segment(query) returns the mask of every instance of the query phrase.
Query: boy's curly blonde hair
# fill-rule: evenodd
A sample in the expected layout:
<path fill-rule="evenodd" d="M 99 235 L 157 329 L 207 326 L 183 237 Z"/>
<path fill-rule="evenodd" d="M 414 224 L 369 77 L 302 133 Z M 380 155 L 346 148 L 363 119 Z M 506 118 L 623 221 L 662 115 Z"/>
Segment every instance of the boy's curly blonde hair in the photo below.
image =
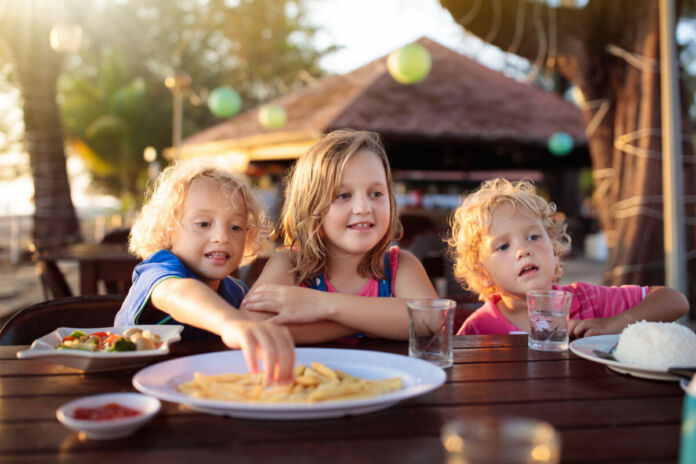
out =
<path fill-rule="evenodd" d="M 183 206 L 189 186 L 195 181 L 202 180 L 211 181 L 219 185 L 225 196 L 231 201 L 237 193 L 243 198 L 247 214 L 247 232 L 244 252 L 240 266 L 253 261 L 266 244 L 271 232 L 271 227 L 254 197 L 248 181 L 245 175 L 226 168 L 222 162 L 206 160 L 188 160 L 176 162 L 164 170 L 158 177 L 146 196 L 146 202 L 138 214 L 131 229 L 129 247 L 131 253 L 143 259 L 162 249 L 171 249 L 172 233 L 180 226 Z"/>
<path fill-rule="evenodd" d="M 566 230 L 566 225 L 563 220 L 556 217 L 556 205 L 546 200 L 537 194 L 535 186 L 529 180 L 522 180 L 514 183 L 502 178 L 484 181 L 478 190 L 466 197 L 451 217 L 451 236 L 447 239 L 454 265 L 454 275 L 464 288 L 478 293 L 481 300 L 489 299 L 495 292 L 495 285 L 491 286 L 488 277 L 481 265 L 481 255 L 482 243 L 489 230 L 493 214 L 497 207 L 504 203 L 510 204 L 515 208 L 520 207 L 541 220 L 543 226 L 551 239 L 555 256 L 559 257 L 570 247 L 571 239 Z M 562 267 L 558 258 L 554 279 L 559 279 L 562 274 Z"/>
<path fill-rule="evenodd" d="M 338 192 L 345 167 L 352 155 L 361 150 L 372 152 L 379 158 L 385 171 L 391 213 L 389 226 L 384 236 L 377 245 L 364 256 L 359 265 L 358 272 L 362 275 L 368 277 L 373 274 L 381 278 L 385 277 L 383 266 L 383 256 L 393 239 L 400 237 L 402 229 L 398 216 L 391 172 L 387 156 L 378 135 L 372 132 L 347 129 L 334 131 L 326 135 L 297 160 L 286 179 L 286 191 L 279 233 L 283 238 L 284 244 L 294 249 L 292 270 L 296 275 L 298 284 L 320 275 L 324 270 L 328 254 L 322 238 L 322 222 Z"/>

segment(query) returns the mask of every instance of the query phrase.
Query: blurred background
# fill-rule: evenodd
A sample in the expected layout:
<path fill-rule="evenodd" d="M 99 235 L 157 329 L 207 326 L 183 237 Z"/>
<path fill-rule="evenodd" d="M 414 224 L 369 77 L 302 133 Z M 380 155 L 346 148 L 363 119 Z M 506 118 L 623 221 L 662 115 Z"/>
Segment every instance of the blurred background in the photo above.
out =
<path fill-rule="evenodd" d="M 143 200 L 147 186 L 167 164 L 178 158 L 220 157 L 247 173 L 274 220 L 282 203 L 282 180 L 291 163 L 326 132 L 344 127 L 374 130 L 382 136 L 393 170 L 405 235 L 398 243 L 421 257 L 440 294 L 467 301 L 471 298 L 452 278 L 442 239 L 447 233 L 449 213 L 483 180 L 496 177 L 533 180 L 566 217 L 574 245 L 566 259 L 566 282 L 666 284 L 662 163 L 666 135 L 660 77 L 668 69 L 678 83 L 670 134 L 683 178 L 677 223 L 685 243 L 681 253 L 684 293 L 692 293 L 694 273 L 694 174 L 693 139 L 696 36 L 694 0 L 673 1 L 674 19 L 669 34 L 677 54 L 671 68 L 661 68 L 659 2 L 644 0 L 113 0 L 0 0 L 0 276 L 0 318 L 41 299 L 86 292 L 86 262 L 95 273 L 104 262 L 120 259 L 119 265 L 96 275 L 98 293 L 126 292 L 133 259 L 111 247 L 105 251 L 85 246 L 125 247 L 128 229 Z M 239 271 L 250 285 L 264 260 Z"/>

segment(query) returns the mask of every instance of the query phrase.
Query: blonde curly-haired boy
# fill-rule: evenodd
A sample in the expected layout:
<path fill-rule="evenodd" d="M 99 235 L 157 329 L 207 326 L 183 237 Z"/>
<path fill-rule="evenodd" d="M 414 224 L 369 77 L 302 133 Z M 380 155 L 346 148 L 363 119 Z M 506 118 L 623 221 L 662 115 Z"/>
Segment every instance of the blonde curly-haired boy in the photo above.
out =
<path fill-rule="evenodd" d="M 288 329 L 269 323 L 250 320 L 237 309 L 248 290 L 247 285 L 229 275 L 241 264 L 253 261 L 266 242 L 270 229 L 262 212 L 254 198 L 246 177 L 215 163 L 204 161 L 186 161 L 174 163 L 160 174 L 132 227 L 129 244 L 130 252 L 145 260 L 134 269 L 132 286 L 115 320 L 116 325 L 181 323 L 185 326 L 182 339 L 202 339 L 220 336 L 227 346 L 242 349 L 251 371 L 258 371 L 258 358 L 263 358 L 267 379 L 285 382 L 291 378 L 294 361 L 294 345 Z"/>

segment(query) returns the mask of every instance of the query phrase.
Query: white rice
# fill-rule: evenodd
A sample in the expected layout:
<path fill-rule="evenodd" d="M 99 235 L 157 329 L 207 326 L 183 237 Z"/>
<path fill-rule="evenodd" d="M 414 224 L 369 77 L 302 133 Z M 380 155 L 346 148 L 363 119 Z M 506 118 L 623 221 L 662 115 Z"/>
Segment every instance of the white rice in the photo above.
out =
<path fill-rule="evenodd" d="M 696 334 L 690 329 L 678 323 L 669 323 L 640 321 L 629 325 L 621 332 L 614 356 L 620 362 L 649 369 L 665 371 L 671 367 L 677 367 L 696 366 Z"/>

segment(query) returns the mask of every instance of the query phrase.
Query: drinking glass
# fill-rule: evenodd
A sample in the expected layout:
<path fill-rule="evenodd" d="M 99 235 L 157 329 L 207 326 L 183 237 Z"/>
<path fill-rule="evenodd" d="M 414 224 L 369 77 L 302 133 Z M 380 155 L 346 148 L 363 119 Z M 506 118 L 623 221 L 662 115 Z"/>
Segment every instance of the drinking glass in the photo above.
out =
<path fill-rule="evenodd" d="M 528 336 L 528 347 L 535 350 L 548 351 L 568 351 L 569 344 L 568 323 L 572 294 L 568 292 L 559 290 L 535 290 L 527 292 L 527 299 L 530 328 Z"/>
<path fill-rule="evenodd" d="M 444 368 L 453 365 L 452 335 L 454 311 L 456 304 L 454 300 L 434 298 L 435 299 L 413 299 L 407 301 L 407 308 L 409 316 L 409 356 L 428 361 Z"/>

